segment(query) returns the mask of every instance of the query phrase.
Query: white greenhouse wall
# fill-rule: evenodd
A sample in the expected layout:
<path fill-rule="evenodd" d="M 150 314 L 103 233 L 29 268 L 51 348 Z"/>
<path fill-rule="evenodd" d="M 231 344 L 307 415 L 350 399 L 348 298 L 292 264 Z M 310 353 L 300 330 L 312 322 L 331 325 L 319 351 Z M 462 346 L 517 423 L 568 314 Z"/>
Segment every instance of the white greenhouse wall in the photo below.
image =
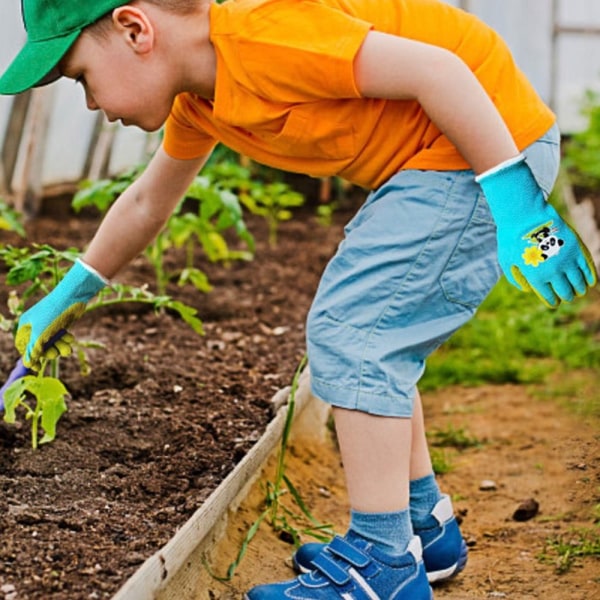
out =
<path fill-rule="evenodd" d="M 473 12 L 496 29 L 507 41 L 520 65 L 540 94 L 556 110 L 562 132 L 573 132 L 585 125 L 580 113 L 583 95 L 587 89 L 600 89 L 600 2 L 596 0 L 445 0 L 452 4 Z M 156 140 L 134 128 L 114 127 L 100 121 L 97 116 L 86 109 L 80 88 L 69 81 L 62 81 L 33 93 L 31 102 L 46 111 L 45 120 L 32 121 L 28 109 L 26 122 L 17 121 L 18 129 L 44 148 L 22 149 L 26 141 L 20 142 L 18 159 L 14 171 L 8 172 L 11 161 L 7 160 L 8 146 L 15 146 L 15 140 L 7 140 L 7 128 L 13 107 L 13 98 L 0 96 L 0 146 L 2 153 L 0 164 L 0 191 L 12 191 L 15 196 L 36 195 L 49 186 L 76 181 L 88 175 L 114 174 L 147 158 L 148 149 Z M 0 71 L 8 64 L 25 39 L 18 1 L 0 0 Z"/>

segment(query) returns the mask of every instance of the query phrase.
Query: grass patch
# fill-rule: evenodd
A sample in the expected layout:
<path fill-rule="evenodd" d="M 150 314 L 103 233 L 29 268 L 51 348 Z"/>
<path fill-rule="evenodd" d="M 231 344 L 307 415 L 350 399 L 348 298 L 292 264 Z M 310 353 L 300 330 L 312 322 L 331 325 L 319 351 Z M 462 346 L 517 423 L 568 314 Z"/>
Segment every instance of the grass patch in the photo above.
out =
<path fill-rule="evenodd" d="M 532 294 L 525 294 L 515 289 L 504 278 L 498 284 L 471 321 L 459 331 L 429 358 L 426 372 L 419 386 L 425 392 L 453 385 L 474 386 L 493 383 L 532 384 L 543 383 L 549 375 L 576 370 L 589 370 L 597 373 L 600 367 L 600 353 L 597 334 L 581 315 L 590 302 L 598 301 L 598 295 L 594 292 L 572 304 L 564 304 L 555 310 L 549 310 Z"/>
<path fill-rule="evenodd" d="M 481 441 L 471 435 L 462 428 L 455 428 L 452 424 L 444 429 L 437 429 L 427 434 L 432 446 L 442 448 L 454 448 L 458 450 L 463 450 L 468 448 L 479 447 L 483 444 Z"/>
<path fill-rule="evenodd" d="M 576 564 L 577 560 L 587 557 L 594 557 L 600 560 L 600 531 L 597 527 L 593 529 L 580 529 L 574 530 L 547 540 L 545 547 L 538 559 L 547 564 L 553 564 L 558 573 L 563 574 L 567 572 Z"/>
<path fill-rule="evenodd" d="M 430 448 L 430 455 L 432 463 L 433 470 L 436 475 L 442 475 L 451 471 L 453 468 L 452 462 L 445 449 L 439 448 Z"/>

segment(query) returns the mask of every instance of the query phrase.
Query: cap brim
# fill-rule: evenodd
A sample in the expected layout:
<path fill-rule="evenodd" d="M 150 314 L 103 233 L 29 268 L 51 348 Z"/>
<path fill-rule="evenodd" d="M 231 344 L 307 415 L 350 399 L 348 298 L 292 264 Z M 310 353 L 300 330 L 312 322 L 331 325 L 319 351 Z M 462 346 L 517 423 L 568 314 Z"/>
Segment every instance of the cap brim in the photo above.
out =
<path fill-rule="evenodd" d="M 79 36 L 81 30 L 76 30 L 65 36 L 49 40 L 35 41 L 28 41 L 7 69 L 0 79 L 0 94 L 11 95 L 23 92 L 30 88 L 48 84 L 60 77 L 57 64 Z"/>

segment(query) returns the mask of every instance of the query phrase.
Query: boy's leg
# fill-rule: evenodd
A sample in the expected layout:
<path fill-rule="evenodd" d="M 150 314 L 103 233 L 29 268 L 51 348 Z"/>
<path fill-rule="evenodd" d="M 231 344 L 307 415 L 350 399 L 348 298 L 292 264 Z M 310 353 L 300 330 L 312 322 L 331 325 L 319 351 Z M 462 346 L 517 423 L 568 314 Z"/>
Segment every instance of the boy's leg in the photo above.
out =
<path fill-rule="evenodd" d="M 415 534 L 420 538 L 423 548 L 423 558 L 429 581 L 434 582 L 446 580 L 460 573 L 466 565 L 468 553 L 466 544 L 460 532 L 449 497 L 441 493 L 434 475 L 426 437 L 421 398 L 418 391 L 415 398 L 412 421 L 412 445 L 410 465 L 410 476 L 409 499 L 411 522 Z"/>
<path fill-rule="evenodd" d="M 371 543 L 383 551 L 392 555 L 399 555 L 405 552 L 413 536 L 408 506 L 409 498 L 409 477 L 411 430 L 411 419 L 378 416 L 334 407 L 333 412 L 351 509 L 350 525 L 347 537 L 351 538 L 357 536 Z"/>
<path fill-rule="evenodd" d="M 384 417 L 334 407 L 333 412 L 346 480 L 350 505 L 353 510 L 363 512 L 390 512 L 404 510 L 408 507 L 409 493 L 409 478 L 412 420 L 404 418 Z"/>
<path fill-rule="evenodd" d="M 421 397 L 417 389 L 415 396 L 413 408 L 413 415 L 411 420 L 412 430 L 411 428 L 412 438 L 410 461 L 410 480 L 416 480 L 431 475 L 433 471 L 426 435 Z"/>

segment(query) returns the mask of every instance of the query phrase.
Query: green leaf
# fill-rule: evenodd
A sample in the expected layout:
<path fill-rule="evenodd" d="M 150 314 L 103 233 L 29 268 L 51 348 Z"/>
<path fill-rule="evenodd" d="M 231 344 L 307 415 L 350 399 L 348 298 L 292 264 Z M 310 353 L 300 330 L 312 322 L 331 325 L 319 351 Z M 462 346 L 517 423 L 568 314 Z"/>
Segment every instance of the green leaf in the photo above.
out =
<path fill-rule="evenodd" d="M 4 409 L 5 407 L 4 421 L 10 424 L 14 424 L 16 421 L 16 410 L 23 400 L 25 391 L 23 377 L 13 382 L 4 393 Z"/>
<path fill-rule="evenodd" d="M 208 276 L 202 271 L 196 268 L 186 268 L 181 271 L 178 283 L 179 286 L 183 286 L 188 283 L 190 283 L 197 289 L 202 292 L 208 293 L 212 290 L 212 286 L 209 282 Z"/>
<path fill-rule="evenodd" d="M 201 320 L 196 316 L 197 310 L 181 302 L 171 300 L 165 304 L 166 307 L 178 313 L 181 317 L 194 331 L 200 335 L 204 335 L 203 324 Z"/>

